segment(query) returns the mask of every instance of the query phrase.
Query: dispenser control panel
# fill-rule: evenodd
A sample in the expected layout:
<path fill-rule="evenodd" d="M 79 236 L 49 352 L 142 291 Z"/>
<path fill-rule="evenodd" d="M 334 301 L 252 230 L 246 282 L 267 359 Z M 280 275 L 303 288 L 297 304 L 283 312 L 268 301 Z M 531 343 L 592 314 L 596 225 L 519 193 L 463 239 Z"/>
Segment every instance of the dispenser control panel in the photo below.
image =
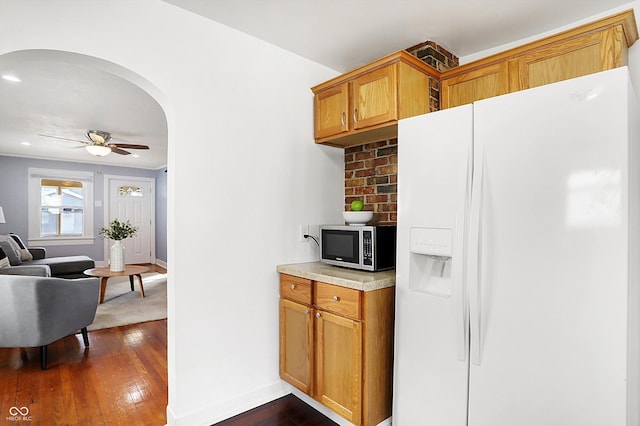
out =
<path fill-rule="evenodd" d="M 415 227 L 410 229 L 410 249 L 412 253 L 435 256 L 446 257 L 451 257 L 452 255 L 453 230 L 446 228 L 429 228 Z"/>

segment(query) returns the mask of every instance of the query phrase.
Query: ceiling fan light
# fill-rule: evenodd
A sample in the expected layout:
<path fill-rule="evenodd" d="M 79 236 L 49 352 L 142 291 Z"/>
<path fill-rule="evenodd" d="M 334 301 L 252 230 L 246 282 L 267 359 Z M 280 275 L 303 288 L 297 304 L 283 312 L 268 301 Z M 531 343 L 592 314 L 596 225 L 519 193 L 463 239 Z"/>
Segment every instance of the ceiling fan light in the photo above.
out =
<path fill-rule="evenodd" d="M 95 156 L 99 156 L 99 157 L 108 155 L 111 151 L 110 147 L 99 145 L 87 145 L 85 148 L 89 153 Z"/>

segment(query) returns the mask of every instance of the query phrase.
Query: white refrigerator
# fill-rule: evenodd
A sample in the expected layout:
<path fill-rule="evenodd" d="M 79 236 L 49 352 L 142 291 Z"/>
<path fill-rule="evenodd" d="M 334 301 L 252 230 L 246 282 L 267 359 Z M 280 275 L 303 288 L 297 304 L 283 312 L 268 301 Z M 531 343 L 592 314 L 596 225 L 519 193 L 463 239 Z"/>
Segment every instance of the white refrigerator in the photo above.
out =
<path fill-rule="evenodd" d="M 640 122 L 627 68 L 623 67 L 400 121 L 398 133 L 398 215 L 395 352 L 393 426 L 640 426 Z"/>

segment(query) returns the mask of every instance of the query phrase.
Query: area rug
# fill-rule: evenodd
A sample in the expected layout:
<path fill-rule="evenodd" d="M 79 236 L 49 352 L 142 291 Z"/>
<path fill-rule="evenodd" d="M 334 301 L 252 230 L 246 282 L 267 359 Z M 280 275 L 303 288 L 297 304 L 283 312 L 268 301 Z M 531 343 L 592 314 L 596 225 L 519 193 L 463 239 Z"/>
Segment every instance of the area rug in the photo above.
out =
<path fill-rule="evenodd" d="M 131 291 L 128 277 L 115 277 L 108 280 L 104 303 L 98 305 L 96 315 L 93 323 L 87 327 L 89 331 L 168 318 L 167 317 L 167 307 L 166 274 L 151 272 L 142 275 L 145 297 L 141 298 L 138 280 L 134 277 L 134 291 Z"/>

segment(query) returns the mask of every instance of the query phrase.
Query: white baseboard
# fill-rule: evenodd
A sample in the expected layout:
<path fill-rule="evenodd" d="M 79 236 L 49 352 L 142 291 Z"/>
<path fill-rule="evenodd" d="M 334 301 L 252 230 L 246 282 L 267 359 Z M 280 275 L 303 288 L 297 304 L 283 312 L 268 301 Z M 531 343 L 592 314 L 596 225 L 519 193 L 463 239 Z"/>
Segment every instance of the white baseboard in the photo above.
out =
<path fill-rule="evenodd" d="M 164 268 L 165 269 L 167 269 L 167 265 L 166 261 L 163 261 L 159 259 L 155 259 L 155 264 Z"/>
<path fill-rule="evenodd" d="M 284 396 L 290 393 L 288 386 L 280 380 L 264 387 L 255 390 L 241 396 L 213 404 L 191 412 L 180 415 L 176 414 L 172 407 L 167 406 L 167 426 L 200 426 L 210 425 L 229 418 Z"/>
<path fill-rule="evenodd" d="M 392 417 L 389 417 L 378 424 L 377 426 L 391 426 L 392 424 Z"/>

